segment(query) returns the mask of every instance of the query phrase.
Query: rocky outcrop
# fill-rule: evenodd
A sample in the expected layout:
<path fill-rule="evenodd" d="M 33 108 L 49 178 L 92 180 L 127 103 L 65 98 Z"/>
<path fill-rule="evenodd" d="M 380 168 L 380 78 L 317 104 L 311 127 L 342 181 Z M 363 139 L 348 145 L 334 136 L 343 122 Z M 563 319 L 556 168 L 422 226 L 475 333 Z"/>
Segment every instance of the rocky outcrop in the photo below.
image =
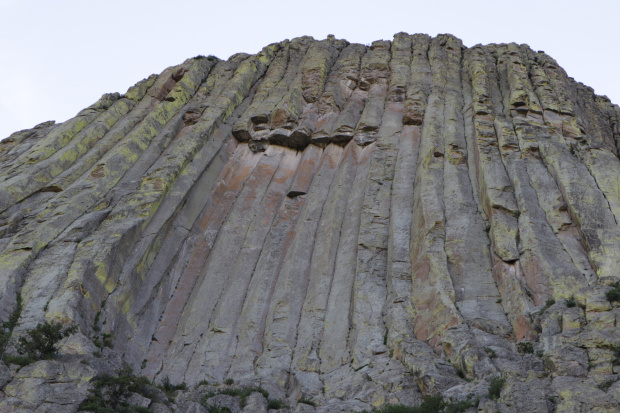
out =
<path fill-rule="evenodd" d="M 226 61 L 200 55 L 139 82 L 124 94 L 107 94 L 66 123 L 47 122 L 0 141 L 0 322 L 14 314 L 21 296 L 21 312 L 6 353 L 14 355 L 18 338 L 44 321 L 78 325 L 78 332 L 63 340 L 54 359 L 37 361 L 25 367 L 0 363 L 0 411 L 73 412 L 86 397 L 92 379 L 126 365 L 157 383 L 187 383 L 174 402 L 133 394 L 135 403 L 158 412 L 197 412 L 224 405 L 233 411 L 267 411 L 266 392 L 296 412 L 360 411 L 388 403 L 419 405 L 425 395 L 441 393 L 445 400 L 478 399 L 478 412 L 614 412 L 620 402 L 620 311 L 612 293 L 620 281 L 620 108 L 569 77 L 552 58 L 525 45 L 507 44 L 466 47 L 456 37 L 398 34 L 390 41 L 377 41 L 366 47 L 330 37 L 319 42 L 307 36 L 270 45 L 255 55 L 237 54 Z M 217 386 L 228 378 L 238 386 L 265 390 L 240 397 Z M 504 380 L 500 394 L 489 393 L 489 383 L 500 375 Z"/>

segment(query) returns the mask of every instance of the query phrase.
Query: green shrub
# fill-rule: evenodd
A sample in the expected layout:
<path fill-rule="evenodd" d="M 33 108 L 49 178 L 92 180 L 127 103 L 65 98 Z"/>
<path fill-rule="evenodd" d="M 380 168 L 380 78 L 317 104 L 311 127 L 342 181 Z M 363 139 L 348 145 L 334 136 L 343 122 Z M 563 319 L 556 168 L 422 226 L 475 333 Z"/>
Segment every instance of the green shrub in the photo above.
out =
<path fill-rule="evenodd" d="M 104 374 L 96 377 L 91 380 L 93 388 L 89 390 L 89 394 L 85 400 L 80 403 L 77 411 L 92 411 L 96 413 L 114 413 L 118 412 L 129 413 L 152 413 L 152 410 L 139 406 L 128 404 L 128 400 L 132 393 L 137 393 L 150 398 L 152 383 L 145 377 L 133 375 L 129 367 L 125 367 L 117 372 L 116 376 Z"/>
<path fill-rule="evenodd" d="M 224 384 L 229 385 L 235 384 L 234 383 L 234 379 L 230 378 L 228 378 L 224 380 Z"/>
<path fill-rule="evenodd" d="M 242 409 L 247 403 L 247 397 L 251 394 L 255 392 L 259 392 L 267 399 L 269 398 L 269 394 L 266 390 L 261 387 L 242 387 L 238 388 L 230 388 L 218 389 L 217 392 L 211 391 L 202 395 L 200 403 L 205 407 L 207 407 L 207 400 L 212 397 L 221 394 L 227 395 L 235 397 L 240 397 L 241 401 L 240 402 Z"/>
<path fill-rule="evenodd" d="M 489 347 L 484 347 L 484 351 L 486 352 L 490 359 L 491 358 L 496 358 L 497 356 L 496 352 L 491 348 Z"/>
<path fill-rule="evenodd" d="M 402 404 L 389 404 L 384 406 L 380 413 L 417 413 L 416 407 L 407 406 Z"/>
<path fill-rule="evenodd" d="M 104 332 L 102 336 L 103 346 L 106 347 L 112 348 L 113 342 L 111 333 L 107 332 Z"/>
<path fill-rule="evenodd" d="M 279 399 L 269 399 L 268 402 L 268 408 L 271 409 L 278 409 L 287 408 L 288 406 L 283 400 Z"/>
<path fill-rule="evenodd" d="M 422 403 L 418 406 L 409 406 L 402 404 L 386 404 L 377 409 L 373 409 L 373 412 L 380 413 L 439 413 L 445 405 L 442 394 L 437 394 L 435 395 L 430 395 L 424 396 Z"/>
<path fill-rule="evenodd" d="M 316 407 L 316 403 L 310 400 L 305 398 L 302 398 L 298 400 L 298 403 L 306 404 L 311 406 Z"/>
<path fill-rule="evenodd" d="M 21 314 L 22 308 L 22 301 L 21 294 L 18 293 L 16 298 L 17 302 L 16 308 L 10 316 L 8 321 L 0 323 L 0 358 L 4 353 L 5 349 L 12 334 L 12 332 L 18 321 Z"/>
<path fill-rule="evenodd" d="M 541 313 L 543 313 L 550 307 L 555 304 L 555 300 L 552 298 L 548 299 L 547 298 L 545 305 L 541 311 Z"/>
<path fill-rule="evenodd" d="M 208 410 L 209 413 L 231 413 L 231 411 L 228 407 L 224 406 L 211 406 Z"/>
<path fill-rule="evenodd" d="M 3 358 L 4 362 L 8 364 L 13 364 L 18 365 L 22 367 L 27 365 L 33 362 L 34 360 L 26 356 L 14 356 L 9 354 L 5 354 Z"/>
<path fill-rule="evenodd" d="M 566 300 L 566 305 L 568 308 L 572 308 L 576 306 L 576 301 L 574 297 L 575 296 L 571 296 L 570 298 Z"/>
<path fill-rule="evenodd" d="M 525 342 L 521 342 L 517 343 L 517 348 L 520 353 L 524 353 L 533 354 L 534 350 L 532 342 L 524 341 Z"/>
<path fill-rule="evenodd" d="M 39 323 L 36 328 L 27 331 L 26 334 L 20 337 L 17 344 L 17 349 L 18 353 L 32 360 L 50 359 L 56 354 L 56 345 L 61 339 L 70 335 L 77 331 L 77 326 L 74 325 L 63 328 L 63 324 L 46 322 L 42 324 Z"/>
<path fill-rule="evenodd" d="M 210 391 L 201 395 L 200 404 L 201 404 L 206 408 L 208 408 L 207 400 L 217 395 L 218 394 L 212 391 Z"/>
<path fill-rule="evenodd" d="M 619 301 L 620 301 L 620 282 L 616 282 L 612 284 L 612 290 L 608 291 L 606 295 L 606 297 L 610 302 Z"/>
<path fill-rule="evenodd" d="M 113 344 L 112 334 L 108 332 L 104 332 L 101 336 L 97 335 L 94 336 L 92 340 L 93 340 L 93 344 L 98 348 L 102 349 L 106 347 L 112 348 Z"/>
<path fill-rule="evenodd" d="M 185 382 L 178 384 L 172 384 L 167 376 L 161 381 L 163 382 L 159 385 L 157 387 L 165 393 L 169 400 L 173 397 L 175 391 L 180 390 L 184 390 L 188 387 L 187 386 Z"/>
<path fill-rule="evenodd" d="M 472 401 L 473 395 L 469 394 L 466 400 L 464 400 L 453 402 L 449 402 L 445 403 L 444 413 L 460 413 L 465 411 L 470 408 L 478 405 L 479 401 L 478 399 Z"/>
<path fill-rule="evenodd" d="M 422 404 L 418 408 L 418 410 L 414 413 L 431 413 L 438 412 L 444 407 L 445 403 L 442 394 L 437 394 L 435 395 L 430 395 L 424 396 Z"/>
<path fill-rule="evenodd" d="M 488 397 L 493 400 L 495 400 L 499 399 L 501 391 L 505 383 L 505 379 L 501 377 L 497 376 L 491 379 L 488 391 Z"/>
<path fill-rule="evenodd" d="M 459 401 L 455 402 L 451 401 L 446 401 L 441 394 L 424 396 L 422 403 L 418 406 L 409 406 L 401 404 L 388 404 L 384 405 L 379 408 L 374 408 L 371 413 L 438 413 L 442 412 L 447 413 L 459 413 L 463 412 L 469 408 L 478 405 L 478 399 L 472 402 L 473 394 L 469 395 L 466 400 Z"/>

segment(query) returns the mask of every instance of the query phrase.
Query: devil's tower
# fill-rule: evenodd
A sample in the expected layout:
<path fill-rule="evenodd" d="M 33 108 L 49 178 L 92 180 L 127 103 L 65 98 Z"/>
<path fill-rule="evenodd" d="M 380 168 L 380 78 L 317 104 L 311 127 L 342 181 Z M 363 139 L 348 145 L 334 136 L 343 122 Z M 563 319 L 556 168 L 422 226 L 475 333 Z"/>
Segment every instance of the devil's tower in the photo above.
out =
<path fill-rule="evenodd" d="M 443 406 L 473 412 L 618 412 L 620 400 L 620 108 L 568 76 L 551 57 L 523 45 L 507 44 L 467 47 L 451 35 L 398 34 L 390 41 L 377 41 L 368 47 L 329 37 L 320 42 L 306 36 L 268 46 L 256 55 L 238 54 L 225 61 L 201 55 L 137 83 L 124 94 L 108 94 L 63 124 L 48 122 L 14 134 L 0 143 L 0 314 L 5 362 L 0 364 L 0 411 L 75 412 L 104 374 L 144 376 L 151 379 L 115 400 L 130 411 L 181 412 L 233 411 L 262 412 L 279 407 L 291 412 L 363 411 L 389 404 L 419 405 L 443 397 Z M 77 326 L 77 331 L 55 343 L 55 355 L 17 365 L 21 339 L 45 323 Z"/>

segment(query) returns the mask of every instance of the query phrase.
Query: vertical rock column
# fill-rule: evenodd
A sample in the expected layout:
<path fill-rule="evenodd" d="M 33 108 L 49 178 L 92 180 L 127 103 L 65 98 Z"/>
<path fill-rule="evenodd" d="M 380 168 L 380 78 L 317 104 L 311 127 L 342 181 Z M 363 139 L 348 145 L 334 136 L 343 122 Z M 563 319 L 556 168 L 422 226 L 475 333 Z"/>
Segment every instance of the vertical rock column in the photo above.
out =
<path fill-rule="evenodd" d="M 529 309 L 532 304 L 526 294 L 520 281 L 523 280 L 517 245 L 519 212 L 512 185 L 505 168 L 498 147 L 494 121 L 495 114 L 503 110 L 502 97 L 498 84 L 495 66 L 483 48 L 477 46 L 466 51 L 463 68 L 468 72 L 464 80 L 471 83 L 472 102 L 466 106 L 464 114 L 468 118 L 466 134 L 470 151 L 473 155 L 473 179 L 477 185 L 477 193 L 481 211 L 488 222 L 487 227 L 491 241 L 493 272 L 501 297 L 500 301 L 507 314 L 515 335 L 519 339 L 529 336 L 531 328 L 530 324 Z"/>
<path fill-rule="evenodd" d="M 360 149 L 355 144 L 349 144 L 345 149 L 342 160 L 326 199 L 316 236 L 316 240 L 312 254 L 308 287 L 305 297 L 298 329 L 297 341 L 292 364 L 292 369 L 307 372 L 319 373 L 321 362 L 319 355 L 321 339 L 323 335 L 328 301 L 332 288 L 339 288 L 334 283 L 335 263 L 342 232 L 346 209 L 352 184 L 356 174 Z"/>
<path fill-rule="evenodd" d="M 388 90 L 387 75 L 391 56 L 389 52 L 389 43 L 375 42 L 362 62 L 362 80 L 369 89 L 369 97 L 357 127 L 357 133 L 364 132 L 355 138 L 357 143 L 367 144 L 370 137 L 376 135 L 375 147 L 371 156 L 364 196 L 357 244 L 357 260 L 355 281 L 353 286 L 352 309 L 352 328 L 349 339 L 353 363 L 352 367 L 356 368 L 369 363 L 374 355 L 385 353 L 387 348 L 382 341 L 386 331 L 382 321 L 383 309 L 387 295 L 387 259 L 391 193 L 398 148 L 399 132 L 401 124 L 402 108 L 392 107 L 384 108 Z M 379 130 L 384 118 L 387 123 Z"/>
<path fill-rule="evenodd" d="M 443 128 L 444 145 L 442 149 L 444 158 L 443 169 L 443 199 L 445 210 L 445 251 L 447 262 L 447 267 L 454 290 L 454 300 L 464 324 L 447 330 L 443 335 L 443 351 L 453 365 L 467 377 L 483 377 L 495 371 L 477 339 L 480 330 L 502 337 L 512 334 L 512 329 L 499 302 L 500 294 L 494 281 L 491 260 L 490 241 L 485 229 L 485 224 L 473 195 L 474 190 L 470 178 L 468 158 L 471 152 L 468 151 L 465 134 L 465 123 L 462 110 L 464 103 L 461 78 L 462 44 L 458 39 L 447 37 L 442 42 L 446 76 L 444 91 Z"/>
<path fill-rule="evenodd" d="M 414 198 L 411 247 L 411 259 L 413 270 L 413 279 L 412 300 L 415 309 L 414 330 L 417 338 L 430 344 L 437 352 L 441 352 L 441 337 L 446 329 L 459 324 L 463 321 L 454 304 L 455 297 L 454 290 L 448 269 L 445 248 L 445 209 L 443 199 L 444 152 L 445 148 L 444 129 L 445 92 L 447 80 L 447 63 L 444 57 L 447 52 L 444 48 L 448 39 L 439 37 L 431 40 L 427 56 L 430 64 L 432 77 L 428 102 L 425 108 L 419 154 L 414 189 Z"/>
<path fill-rule="evenodd" d="M 318 116 L 311 139 L 311 142 L 316 145 L 325 145 L 330 142 L 341 142 L 335 137 L 333 132 L 339 127 L 337 122 L 340 114 L 346 107 L 352 94 L 353 94 L 359 79 L 359 73 L 361 57 L 366 51 L 366 47 L 359 44 L 352 44 L 347 46 L 342 50 L 328 75 L 323 92 L 318 102 Z"/>
<path fill-rule="evenodd" d="M 256 368 L 263 373 L 269 373 L 281 385 L 286 384 L 295 346 L 300 316 L 308 286 L 312 256 L 315 245 L 315 238 L 324 205 L 324 200 L 328 197 L 329 191 L 343 155 L 343 149 L 334 145 L 329 145 L 326 149 L 308 192 L 308 196 L 297 221 L 294 237 L 285 257 L 274 289 L 266 319 L 263 341 L 263 351 L 256 361 Z"/>
<path fill-rule="evenodd" d="M 251 279 L 241 313 L 238 328 L 239 334 L 229 373 L 235 376 L 246 376 L 254 374 L 257 360 L 264 350 L 263 336 L 265 331 L 271 300 L 283 266 L 289 250 L 293 245 L 298 221 L 317 169 L 321 166 L 322 150 L 315 146 L 309 146 L 301 155 L 298 168 L 290 188 L 293 193 L 284 199 L 273 222 Z"/>

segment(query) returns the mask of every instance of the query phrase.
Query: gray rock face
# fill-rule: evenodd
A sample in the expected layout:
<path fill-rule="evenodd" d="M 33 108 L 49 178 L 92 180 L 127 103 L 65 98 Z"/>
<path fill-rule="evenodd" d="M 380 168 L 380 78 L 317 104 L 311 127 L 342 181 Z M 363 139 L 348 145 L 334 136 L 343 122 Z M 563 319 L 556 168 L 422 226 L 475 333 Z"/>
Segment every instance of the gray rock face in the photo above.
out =
<path fill-rule="evenodd" d="M 387 404 L 420 405 L 426 395 L 441 393 L 446 401 L 478 400 L 479 412 L 617 412 L 620 368 L 620 184 L 620 108 L 569 77 L 550 56 L 515 43 L 468 47 L 452 35 L 398 34 L 365 47 L 330 37 L 319 42 L 307 36 L 270 45 L 255 55 L 237 54 L 227 61 L 199 56 L 139 82 L 124 94 L 108 94 L 64 124 L 47 122 L 0 141 L 0 322 L 18 314 L 17 324 L 2 329 L 8 340 L 0 351 L 16 356 L 20 338 L 44 321 L 76 325 L 79 331 L 57 343 L 55 357 L 22 367 L 0 363 L 0 411 L 75 412 L 96 379 L 126 366 L 164 389 L 133 392 L 126 402 L 158 412 L 203 412 L 220 407 L 235 412 L 317 412 L 360 411 Z M 170 384 L 187 384 L 183 390 L 170 390 Z"/>

